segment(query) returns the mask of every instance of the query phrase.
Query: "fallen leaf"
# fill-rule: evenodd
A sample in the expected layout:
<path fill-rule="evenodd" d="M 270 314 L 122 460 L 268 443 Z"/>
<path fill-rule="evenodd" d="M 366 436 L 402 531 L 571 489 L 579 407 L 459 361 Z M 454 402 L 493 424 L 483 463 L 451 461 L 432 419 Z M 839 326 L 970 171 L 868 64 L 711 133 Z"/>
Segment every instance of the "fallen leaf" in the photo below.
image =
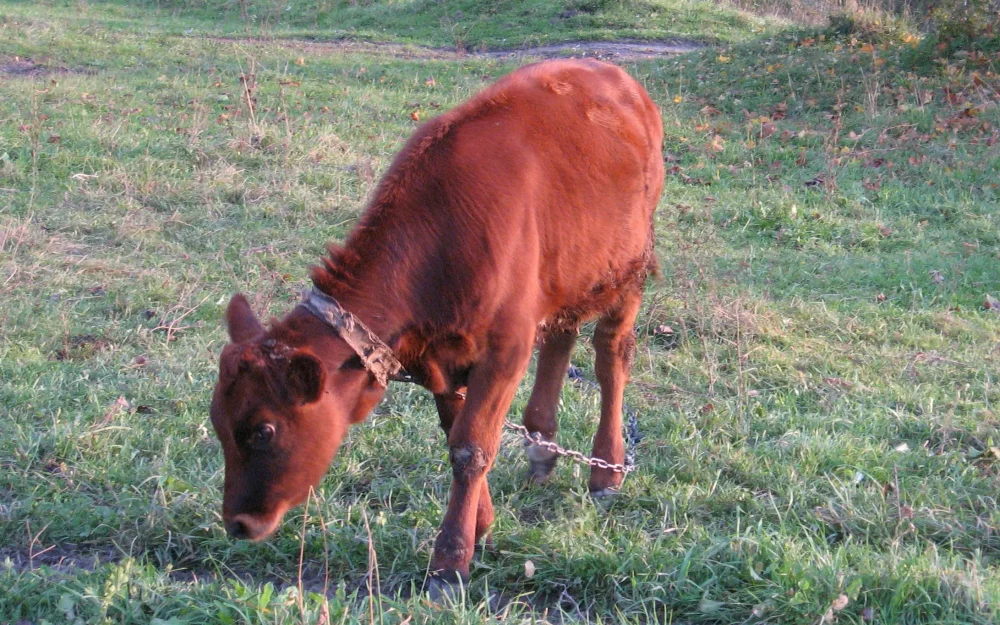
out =
<path fill-rule="evenodd" d="M 723 138 L 719 135 L 714 135 L 711 141 L 706 145 L 706 149 L 716 152 L 720 152 L 724 151 L 724 142 Z"/>
<path fill-rule="evenodd" d="M 110 423 L 124 410 L 126 411 L 131 408 L 128 402 L 123 396 L 119 396 L 117 400 L 110 405 L 106 411 L 101 422 L 104 426 Z"/>
<path fill-rule="evenodd" d="M 830 607 L 834 612 L 838 612 L 846 608 L 849 603 L 849 597 L 845 594 L 841 594 L 834 600 Z"/>

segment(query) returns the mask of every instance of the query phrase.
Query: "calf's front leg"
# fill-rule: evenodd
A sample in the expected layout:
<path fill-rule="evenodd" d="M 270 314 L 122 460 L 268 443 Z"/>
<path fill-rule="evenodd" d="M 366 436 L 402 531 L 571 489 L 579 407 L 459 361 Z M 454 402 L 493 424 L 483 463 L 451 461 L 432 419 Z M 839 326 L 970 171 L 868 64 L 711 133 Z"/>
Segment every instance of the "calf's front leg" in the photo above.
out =
<path fill-rule="evenodd" d="M 447 587 L 468 581 L 469 567 L 476 543 L 488 530 L 494 516 L 486 478 L 498 451 L 503 421 L 531 354 L 531 335 L 526 333 L 522 341 L 494 351 L 470 371 L 467 398 L 452 426 L 449 435 L 449 454 L 453 475 L 449 504 L 436 541 L 430 569 L 433 577 L 430 581 L 431 594 L 449 593 Z"/>
<path fill-rule="evenodd" d="M 439 416 L 441 426 L 445 434 L 447 441 L 452 427 L 465 404 L 466 393 L 464 388 L 457 392 L 442 394 L 434 394 L 435 401 Z M 492 549 L 490 529 L 494 516 L 493 508 L 487 480 L 484 480 L 481 487 L 477 509 L 474 545 L 478 546 L 485 535 L 486 549 Z"/>

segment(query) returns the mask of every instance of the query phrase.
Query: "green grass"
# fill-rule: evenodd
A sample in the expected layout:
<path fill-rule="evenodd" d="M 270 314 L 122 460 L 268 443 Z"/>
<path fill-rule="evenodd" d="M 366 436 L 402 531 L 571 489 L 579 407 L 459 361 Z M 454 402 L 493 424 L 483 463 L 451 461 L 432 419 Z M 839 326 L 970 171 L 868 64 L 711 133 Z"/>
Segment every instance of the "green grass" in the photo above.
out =
<path fill-rule="evenodd" d="M 475 563 L 467 601 L 455 610 L 432 606 L 410 590 L 420 586 L 447 497 L 449 476 L 432 400 L 416 388 L 395 385 L 371 419 L 354 429 L 308 511 L 292 513 L 274 539 L 258 545 L 228 540 L 220 523 L 222 457 L 206 416 L 224 334 L 221 314 L 231 292 L 248 291 L 258 312 L 280 314 L 294 302 L 325 242 L 343 238 L 379 176 L 414 126 L 411 111 L 425 118 L 453 106 L 515 65 L 491 59 L 433 60 L 208 39 L 241 29 L 237 3 L 90 4 L 0 5 L 0 139 L 0 589 L 0 623 L 404 622 L 561 621 L 724 623 L 990 623 L 1000 597 L 997 491 L 1000 316 L 983 302 L 1000 296 L 1000 124 L 997 50 L 942 55 L 931 42 L 773 31 L 752 21 L 717 39 L 735 42 L 687 56 L 627 64 L 663 108 L 669 175 L 656 222 L 663 277 L 650 285 L 638 326 L 640 349 L 627 399 L 641 414 L 640 467 L 607 509 L 588 500 L 585 472 L 564 463 L 546 487 L 524 486 L 525 459 L 511 435 L 492 474 L 497 552 Z M 408 3 L 329 7 L 360 21 L 309 23 L 308 12 L 269 27 L 277 35 L 355 28 L 374 39 L 453 46 L 439 16 L 459 3 L 426 3 L 434 19 L 407 20 Z M 503 2 L 497 20 L 520 24 L 516 42 L 581 37 L 703 36 L 716 26 L 672 28 L 656 17 L 596 30 L 550 30 L 539 17 L 564 8 L 532 3 L 530 20 Z M 593 395 L 568 386 L 563 395 L 561 443 L 587 450 L 597 408 Z M 253 71 L 256 109 L 250 117 L 239 76 Z M 362 20 L 390 13 L 383 33 L 364 33 Z M 584 339 L 573 362 L 591 372 L 592 350 Z M 684 3 L 683 25 L 709 5 Z M 382 592 L 381 601 L 368 601 L 369 570 Z M 600 10 L 620 13 L 640 3 L 607 2 Z M 501 44 L 485 27 L 473 44 Z M 511 410 L 516 416 L 528 397 L 525 384 Z"/>

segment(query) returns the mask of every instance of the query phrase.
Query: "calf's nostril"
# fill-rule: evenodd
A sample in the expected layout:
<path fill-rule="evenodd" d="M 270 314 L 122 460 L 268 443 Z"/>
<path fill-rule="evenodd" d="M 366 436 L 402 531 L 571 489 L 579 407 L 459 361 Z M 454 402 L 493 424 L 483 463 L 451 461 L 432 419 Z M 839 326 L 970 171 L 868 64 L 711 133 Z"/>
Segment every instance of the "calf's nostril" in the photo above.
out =
<path fill-rule="evenodd" d="M 249 530 L 246 524 L 241 520 L 235 519 L 226 523 L 226 528 L 230 536 L 239 539 L 244 539 L 249 537 Z"/>

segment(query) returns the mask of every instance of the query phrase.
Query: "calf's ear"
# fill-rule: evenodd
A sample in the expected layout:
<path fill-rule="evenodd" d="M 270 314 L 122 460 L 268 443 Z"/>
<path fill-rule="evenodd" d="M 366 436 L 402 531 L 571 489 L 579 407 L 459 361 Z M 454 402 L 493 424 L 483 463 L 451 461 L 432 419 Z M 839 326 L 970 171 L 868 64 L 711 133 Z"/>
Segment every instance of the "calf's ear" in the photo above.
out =
<path fill-rule="evenodd" d="M 302 405 L 318 401 L 324 391 L 325 383 L 325 370 L 323 365 L 314 355 L 300 352 L 291 357 L 285 375 L 285 382 L 291 396 Z"/>
<path fill-rule="evenodd" d="M 241 293 L 233 296 L 227 308 L 226 315 L 226 323 L 231 342 L 236 343 L 242 343 L 252 340 L 264 332 L 263 327 L 257 319 L 245 297 Z"/>

